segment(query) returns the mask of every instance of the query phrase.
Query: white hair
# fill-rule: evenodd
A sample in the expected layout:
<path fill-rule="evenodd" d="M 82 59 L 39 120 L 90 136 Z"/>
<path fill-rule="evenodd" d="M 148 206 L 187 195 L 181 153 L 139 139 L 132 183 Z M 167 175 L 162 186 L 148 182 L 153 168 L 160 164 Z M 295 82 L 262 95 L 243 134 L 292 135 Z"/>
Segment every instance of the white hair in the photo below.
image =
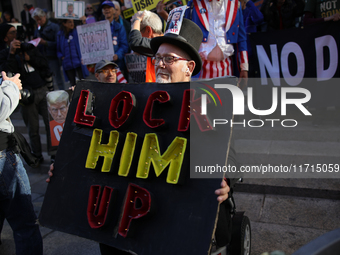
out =
<path fill-rule="evenodd" d="M 120 3 L 119 5 L 118 1 L 112 1 L 113 5 L 114 3 L 115 9 L 120 10 Z"/>
<path fill-rule="evenodd" d="M 161 19 L 158 16 L 158 15 L 150 11 L 146 10 L 144 10 L 144 17 L 141 23 L 141 27 L 150 26 L 154 33 L 158 34 L 162 34 L 162 27 L 163 27 Z"/>
<path fill-rule="evenodd" d="M 45 11 L 44 11 L 40 8 L 35 8 L 35 10 L 33 12 L 32 17 L 36 17 L 37 16 L 41 18 L 42 17 L 46 17 L 46 15 Z"/>

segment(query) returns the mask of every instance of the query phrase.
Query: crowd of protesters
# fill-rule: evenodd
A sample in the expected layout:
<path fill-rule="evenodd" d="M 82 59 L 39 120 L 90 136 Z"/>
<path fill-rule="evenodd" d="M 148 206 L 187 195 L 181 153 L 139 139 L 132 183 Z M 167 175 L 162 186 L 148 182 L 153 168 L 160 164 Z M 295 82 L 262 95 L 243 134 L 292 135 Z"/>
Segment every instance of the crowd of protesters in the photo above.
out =
<path fill-rule="evenodd" d="M 70 20 L 57 20 L 50 16 L 50 12 L 28 4 L 24 4 L 24 8 L 21 13 L 21 24 L 25 27 L 27 41 L 33 38 L 40 38 L 38 48 L 48 60 L 49 66 L 54 75 L 54 82 L 58 89 L 67 89 L 63 81 L 69 81 L 73 87 L 76 82 L 76 75 L 80 80 L 88 76 L 88 70 L 94 72 L 94 65 L 85 67 L 81 64 L 81 58 L 75 25 L 88 24 L 106 19 L 110 22 L 114 52 L 113 60 L 119 67 L 120 81 L 131 82 L 126 66 L 124 56 L 132 50 L 141 54 L 135 46 L 127 43 L 131 38 L 136 36 L 136 25 L 134 25 L 135 18 L 124 19 L 121 9 L 126 9 L 122 1 L 101 1 L 101 4 L 95 6 L 89 3 L 85 5 L 84 16 Z M 223 75 L 235 75 L 241 78 L 246 76 L 245 73 L 249 68 L 246 55 L 251 56 L 252 54 L 248 36 L 251 32 L 289 29 L 331 20 L 336 21 L 340 18 L 338 11 L 337 4 L 331 3 L 332 9 L 322 13 L 321 9 L 314 0 L 289 0 L 265 0 L 261 1 L 249 0 L 238 0 L 242 10 L 242 19 L 233 23 L 237 25 L 242 23 L 247 35 L 243 38 L 240 32 L 237 40 L 226 44 L 229 49 L 219 46 L 222 51 L 215 56 L 215 49 L 210 49 L 212 45 L 202 43 L 200 51 L 204 67 L 200 74 L 200 78 L 211 78 L 209 71 L 204 68 L 212 65 Z M 180 1 L 176 1 L 165 4 L 160 0 L 155 11 L 162 22 L 162 31 L 156 31 L 155 36 L 163 35 L 163 20 L 167 20 L 169 11 L 184 4 Z M 237 70 L 231 70 L 233 54 L 229 55 L 228 50 L 239 54 L 241 63 Z M 0 23 L 10 23 L 16 20 L 10 12 L 5 10 L 2 15 Z M 197 22 L 194 18 L 201 16 L 193 9 L 190 14 L 192 19 L 204 30 L 204 25 Z M 208 2 L 204 12 L 215 15 Z M 218 16 L 212 16 L 215 21 L 224 24 L 225 20 Z M 140 27 L 144 29 L 156 24 L 144 26 L 141 21 Z M 150 48 L 146 50 L 145 55 L 151 57 Z M 196 0 L 190 0 L 187 5 L 189 6 L 197 2 Z M 228 45 L 237 45 L 237 51 Z M 222 70 L 219 65 L 231 67 Z M 214 50 L 211 55 L 207 54 L 207 50 Z M 204 40 L 209 39 L 204 32 Z M 139 16 L 138 20 L 142 20 Z"/>
<path fill-rule="evenodd" d="M 39 114 L 43 117 L 47 136 L 49 136 L 48 111 L 46 96 L 46 92 L 56 89 L 62 90 L 66 89 L 65 82 L 69 81 L 71 86 L 76 86 L 77 79 L 85 79 L 91 70 L 99 81 L 114 83 L 121 83 L 132 82 L 125 63 L 125 54 L 132 52 L 147 56 L 146 82 L 176 82 L 176 76 L 169 75 L 165 70 L 155 73 L 155 63 L 152 59 L 153 55 L 152 39 L 163 36 L 164 30 L 163 21 L 168 19 L 168 12 L 183 5 L 181 1 L 173 2 L 166 4 L 159 0 L 155 11 L 142 11 L 135 13 L 131 19 L 124 19 L 121 11 L 125 9 L 122 2 L 105 0 L 96 7 L 89 3 L 85 4 L 84 17 L 73 16 L 74 19 L 63 19 L 57 20 L 50 16 L 48 11 L 28 4 L 24 5 L 21 14 L 21 23 L 24 28 L 25 36 L 19 39 L 16 27 L 11 24 L 19 21 L 8 11 L 4 10 L 0 22 L 0 70 L 4 72 L 4 80 L 8 80 L 5 85 L 13 90 L 13 98 L 18 99 L 18 76 L 10 77 L 19 73 L 24 93 L 21 94 L 21 110 L 24 122 L 27 127 L 33 154 L 38 158 L 37 165 L 44 161 L 39 132 Z M 252 55 L 248 37 L 249 33 L 288 29 L 324 22 L 338 21 L 340 17 L 338 3 L 330 0 L 323 1 L 330 7 L 324 12 L 315 0 L 264 0 L 261 7 L 257 4 L 261 1 L 240 0 L 239 4 L 231 7 L 224 1 L 190 0 L 187 4 L 189 8 L 178 11 L 178 17 L 183 11 L 185 18 L 190 19 L 197 24 L 203 33 L 203 40 L 199 47 L 199 57 L 193 59 L 197 66 L 203 66 L 201 71 L 194 69 L 195 65 L 189 66 L 183 71 L 184 75 L 188 73 L 196 78 L 211 78 L 235 75 L 246 81 L 248 77 L 249 66 L 248 57 Z M 75 25 L 90 24 L 101 20 L 108 20 L 110 24 L 114 54 L 112 59 L 103 60 L 100 67 L 83 66 L 77 33 Z M 163 55 L 156 58 L 156 65 L 174 63 L 175 59 Z M 39 254 L 41 251 L 40 238 L 37 233 L 37 239 Z M 168 26 L 170 30 L 177 26 L 176 20 Z M 232 23 L 225 22 L 236 13 Z M 36 47 L 28 42 L 36 38 Z M 237 69 L 233 64 L 236 58 L 239 58 Z M 192 6 L 201 5 L 198 9 Z M 50 83 L 53 77 L 54 86 Z M 19 241 L 17 248 L 22 246 Z M 226 33 L 228 41 L 224 39 Z"/>

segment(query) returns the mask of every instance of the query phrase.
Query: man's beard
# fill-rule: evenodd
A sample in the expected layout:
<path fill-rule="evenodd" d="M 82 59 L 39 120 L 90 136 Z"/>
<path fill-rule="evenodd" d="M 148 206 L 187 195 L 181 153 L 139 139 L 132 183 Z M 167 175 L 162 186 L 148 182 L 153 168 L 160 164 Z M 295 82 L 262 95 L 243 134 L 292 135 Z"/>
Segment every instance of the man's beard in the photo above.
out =
<path fill-rule="evenodd" d="M 161 70 L 162 71 L 157 71 L 156 78 L 156 82 L 159 83 L 171 83 L 171 79 L 170 74 L 166 72 Z M 158 76 L 159 73 L 162 73 L 168 75 L 168 78 L 166 79 L 163 78 Z"/>

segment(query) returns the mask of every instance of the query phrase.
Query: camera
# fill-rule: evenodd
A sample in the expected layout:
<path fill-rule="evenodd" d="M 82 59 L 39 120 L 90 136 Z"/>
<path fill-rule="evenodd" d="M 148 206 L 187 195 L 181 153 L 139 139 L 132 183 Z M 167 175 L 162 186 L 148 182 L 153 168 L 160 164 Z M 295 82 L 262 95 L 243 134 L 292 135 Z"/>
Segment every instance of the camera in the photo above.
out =
<path fill-rule="evenodd" d="M 20 91 L 21 96 L 20 103 L 24 105 L 28 105 L 32 103 L 33 103 L 34 99 L 34 95 L 32 89 L 30 88 L 25 88 L 21 90 Z"/>
<path fill-rule="evenodd" d="M 23 27 L 24 26 L 17 26 L 17 41 L 18 39 L 21 43 L 21 44 L 20 48 L 16 50 L 16 54 L 27 52 L 31 50 L 35 47 L 33 44 L 27 43 L 25 41 L 26 37 L 26 33 Z"/>
<path fill-rule="evenodd" d="M 17 40 L 21 41 L 21 42 L 25 41 L 26 37 L 26 33 L 23 26 L 17 26 Z"/>

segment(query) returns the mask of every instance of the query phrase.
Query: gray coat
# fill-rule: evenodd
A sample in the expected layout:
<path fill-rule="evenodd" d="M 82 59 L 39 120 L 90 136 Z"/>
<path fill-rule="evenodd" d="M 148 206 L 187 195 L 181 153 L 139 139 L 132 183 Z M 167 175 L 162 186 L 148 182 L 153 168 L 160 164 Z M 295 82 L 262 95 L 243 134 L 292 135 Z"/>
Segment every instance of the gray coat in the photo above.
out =
<path fill-rule="evenodd" d="M 7 80 L 2 82 L 0 86 L 0 106 L 1 104 L 0 111 L 0 131 L 8 133 L 13 133 L 14 131 L 14 127 L 11 122 L 10 123 L 9 117 L 16 108 L 19 102 L 19 89 L 16 85 L 16 84 L 11 81 Z"/>

